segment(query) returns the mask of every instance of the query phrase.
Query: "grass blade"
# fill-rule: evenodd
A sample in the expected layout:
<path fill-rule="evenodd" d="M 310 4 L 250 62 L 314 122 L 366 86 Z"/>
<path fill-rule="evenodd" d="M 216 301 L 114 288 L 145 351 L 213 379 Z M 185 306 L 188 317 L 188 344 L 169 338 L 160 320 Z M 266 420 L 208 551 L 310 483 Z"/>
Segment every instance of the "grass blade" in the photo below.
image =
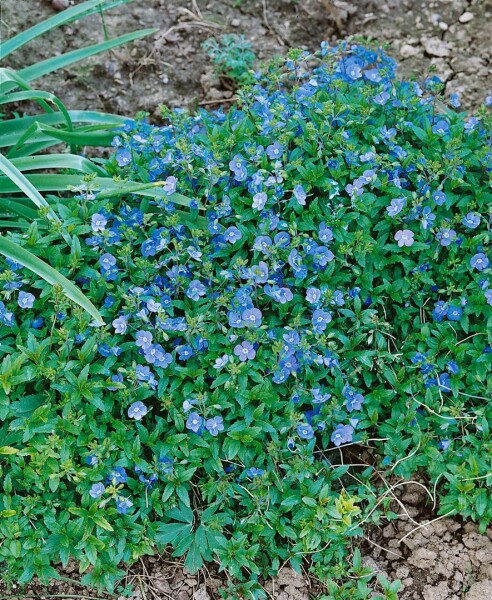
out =
<path fill-rule="evenodd" d="M 104 198 L 112 198 L 132 194 L 147 196 L 159 199 L 165 199 L 188 208 L 192 199 L 177 193 L 168 196 L 163 190 L 158 188 L 163 185 L 163 182 L 141 183 L 137 183 L 132 181 L 122 182 L 116 182 L 112 179 L 108 177 L 96 177 L 93 182 L 96 190 L 102 190 L 96 196 L 96 200 Z M 67 191 L 68 186 L 77 187 L 80 183 L 80 177 L 75 175 L 57 175 L 47 174 L 45 175 L 33 174 L 25 177 L 34 187 L 40 191 Z M 7 177 L 0 177 L 0 193 L 11 193 L 17 190 L 15 186 Z"/>
<path fill-rule="evenodd" d="M 100 324 L 105 324 L 96 307 L 90 301 L 74 284 L 49 265 L 24 248 L 0 235 L 0 253 L 21 264 L 44 279 L 52 285 L 57 284 L 61 286 L 66 296 L 81 307 L 87 312 Z"/>
<path fill-rule="evenodd" d="M 16 142 L 8 152 L 7 157 L 12 158 L 25 155 L 25 149 L 27 141 L 39 140 L 38 133 L 43 133 L 47 134 L 43 139 L 48 141 L 54 139 L 53 146 L 60 142 L 56 140 L 62 141 L 73 146 L 110 146 L 114 136 L 114 131 L 107 131 L 101 130 L 101 126 L 93 126 L 85 128 L 80 128 L 75 131 L 68 131 L 37 123 L 34 123 Z"/>
<path fill-rule="evenodd" d="M 28 116 L 17 119 L 9 119 L 8 121 L 0 122 L 0 147 L 8 147 L 14 145 L 22 134 L 31 127 L 33 123 L 38 123 L 53 126 L 65 123 L 62 115 L 58 113 L 51 113 L 37 116 Z M 70 110 L 68 113 L 73 124 L 84 124 L 104 127 L 110 130 L 122 126 L 128 119 L 117 115 L 102 113 L 94 111 L 78 111 Z M 46 135 L 44 141 L 49 140 Z M 41 134 L 40 138 L 44 137 Z"/>
<path fill-rule="evenodd" d="M 27 81 L 32 81 L 59 69 L 65 68 L 74 63 L 85 59 L 89 57 L 152 34 L 159 30 L 156 29 L 144 29 L 120 36 L 111 40 L 69 52 L 45 60 L 20 70 L 19 75 Z"/>
<path fill-rule="evenodd" d="M 0 45 L 0 58 L 3 59 L 16 50 L 43 34 L 53 29 L 74 21 L 81 18 L 84 18 L 101 10 L 107 10 L 112 8 L 133 1 L 131 0 L 89 0 L 89 1 L 67 9 L 56 15 L 39 23 L 25 31 L 18 34 Z"/>
<path fill-rule="evenodd" d="M 4 198 L 0 197 L 0 211 L 4 217 L 6 214 L 13 213 L 18 215 L 28 220 L 28 221 L 32 221 L 39 218 L 39 215 L 37 211 L 23 203 L 21 198 Z M 39 225 L 43 225 L 43 223 L 39 221 Z"/>
<path fill-rule="evenodd" d="M 77 155 L 69 154 L 51 154 L 49 155 L 31 156 L 11 159 L 11 163 L 21 172 L 34 170 L 49 169 L 68 169 L 78 171 L 87 174 L 97 173 L 102 176 L 108 175 L 105 170 L 86 158 Z"/>
<path fill-rule="evenodd" d="M 9 187 L 11 192 L 16 192 L 21 191 L 39 208 L 48 208 L 50 214 L 55 221 L 59 222 L 58 218 L 49 207 L 49 205 L 36 188 L 12 163 L 9 159 L 0 154 L 0 170 L 4 172 L 7 177 L 1 177 L 1 179 L 11 183 Z"/>

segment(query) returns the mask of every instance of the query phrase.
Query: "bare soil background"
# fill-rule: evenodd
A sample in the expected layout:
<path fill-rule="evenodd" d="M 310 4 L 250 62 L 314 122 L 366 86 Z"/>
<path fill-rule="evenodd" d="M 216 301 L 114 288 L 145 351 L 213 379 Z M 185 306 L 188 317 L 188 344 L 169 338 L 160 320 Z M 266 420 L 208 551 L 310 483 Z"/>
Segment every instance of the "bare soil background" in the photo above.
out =
<path fill-rule="evenodd" d="M 414 0 L 136 0 L 104 14 L 108 35 L 113 37 L 140 28 L 156 27 L 159 31 L 154 35 L 73 66 L 64 72 L 48 76 L 37 85 L 54 92 L 71 108 L 104 110 L 130 116 L 139 111 L 146 111 L 158 118 L 160 104 L 176 107 L 211 106 L 222 101 L 229 102 L 234 92 L 214 77 L 210 60 L 201 45 L 205 39 L 225 33 L 243 33 L 251 43 L 260 61 L 265 61 L 294 47 L 317 49 L 322 40 L 334 41 L 349 34 L 359 34 L 389 44 L 389 53 L 400 62 L 400 75 L 405 77 L 413 74 L 422 79 L 433 66 L 446 85 L 446 92 L 462 92 L 463 108 L 475 108 L 492 88 L 492 0 L 437 0 L 433 2 Z M 98 14 L 42 36 L 12 57 L 10 65 L 16 67 L 104 40 L 101 20 Z M 51 0 L 1 0 L 1 35 L 5 39 L 55 13 Z M 82 0 L 70 0 L 74 5 Z"/>
<path fill-rule="evenodd" d="M 314 50 L 322 40 L 335 41 L 350 34 L 359 34 L 388 44 L 388 52 L 400 63 L 399 76 L 422 78 L 433 69 L 446 83 L 446 93 L 460 92 L 464 109 L 475 109 L 492 89 L 492 0 L 441 0 L 432 2 L 412 0 L 166 0 L 137 0 L 104 15 L 106 27 L 111 38 L 139 28 L 156 27 L 158 31 L 155 35 L 76 65 L 68 70 L 44 78 L 38 85 L 57 94 L 69 108 L 102 110 L 132 116 L 138 111 L 149 112 L 151 120 L 159 120 L 159 104 L 175 107 L 215 106 L 233 101 L 234 91 L 228 83 L 215 78 L 209 58 L 200 45 L 205 39 L 225 33 L 241 33 L 249 39 L 260 61 L 265 61 L 294 47 Z M 399 578 L 403 583 L 400 600 L 492 600 L 492 530 L 480 536 L 475 525 L 455 519 L 442 519 L 418 528 L 434 518 L 421 486 L 411 485 L 399 496 L 401 517 L 398 521 L 371 530 L 362 544 L 365 564 L 392 579 Z M 190 577 L 173 558 L 155 556 L 141 561 L 129 569 L 121 586 L 131 586 L 133 600 L 216 600 L 224 581 L 216 573 L 205 571 Z M 8 66 L 16 67 L 103 40 L 101 18 L 95 15 L 44 36 L 13 56 Z M 1 0 L 1 36 L 5 39 L 55 13 L 50 0 Z M 25 588 L 0 586 L 0 598 L 87 597 L 116 599 L 118 594 L 111 596 L 95 592 L 88 593 L 79 585 L 76 565 L 69 565 L 63 574 L 69 581 L 54 582 L 48 589 L 35 583 Z M 318 597 L 320 588 L 316 581 L 284 568 L 277 579 L 264 583 L 271 599 L 278 600 L 305 600 Z"/>

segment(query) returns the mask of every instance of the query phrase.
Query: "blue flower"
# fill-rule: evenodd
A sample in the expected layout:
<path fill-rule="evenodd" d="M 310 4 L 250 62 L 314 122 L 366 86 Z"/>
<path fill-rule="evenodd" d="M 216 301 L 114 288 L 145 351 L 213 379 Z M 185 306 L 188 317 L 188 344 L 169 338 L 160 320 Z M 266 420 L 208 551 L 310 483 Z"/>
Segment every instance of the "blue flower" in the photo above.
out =
<path fill-rule="evenodd" d="M 434 319 L 438 322 L 442 321 L 442 320 L 447 313 L 448 308 L 447 304 L 443 301 L 439 301 L 435 304 L 435 308 L 432 312 Z"/>
<path fill-rule="evenodd" d="M 336 428 L 333 432 L 331 436 L 331 440 L 334 445 L 338 447 L 343 444 L 349 443 L 352 441 L 353 437 L 354 430 L 352 426 L 346 425 L 338 424 Z"/>
<path fill-rule="evenodd" d="M 238 357 L 241 362 L 245 362 L 246 360 L 255 358 L 256 352 L 252 344 L 248 341 L 245 341 L 240 344 L 236 345 L 234 349 L 234 354 Z"/>
<path fill-rule="evenodd" d="M 446 366 L 448 370 L 451 374 L 458 374 L 460 371 L 460 369 L 457 363 L 456 362 L 451 360 L 451 361 L 448 362 Z"/>
<path fill-rule="evenodd" d="M 127 165 L 132 161 L 132 157 L 130 152 L 129 151 L 125 149 L 120 149 L 116 154 L 116 160 L 119 166 L 123 167 Z"/>
<path fill-rule="evenodd" d="M 255 308 L 251 309 L 247 309 L 243 311 L 241 317 L 243 322 L 246 327 L 253 328 L 257 328 L 261 326 L 262 318 L 262 312 L 258 309 Z"/>
<path fill-rule="evenodd" d="M 401 197 L 402 198 L 396 198 L 391 200 L 390 206 L 387 207 L 386 210 L 387 211 L 389 216 L 393 217 L 400 213 L 401 211 L 404 207 L 406 203 L 406 202 L 405 198 Z"/>
<path fill-rule="evenodd" d="M 264 470 L 256 467 L 250 467 L 245 473 L 247 477 L 251 478 L 260 477 L 264 474 Z"/>
<path fill-rule="evenodd" d="M 459 108 L 461 105 L 459 98 L 459 94 L 457 93 L 452 93 L 451 95 L 450 93 L 450 98 L 449 102 L 452 107 L 455 108 Z"/>
<path fill-rule="evenodd" d="M 191 358 L 194 354 L 193 348 L 190 346 L 186 345 L 178 348 L 177 350 L 180 361 L 181 360 L 185 361 Z"/>
<path fill-rule="evenodd" d="M 462 318 L 463 312 L 462 308 L 451 305 L 449 305 L 447 309 L 447 318 L 451 321 L 458 321 Z"/>
<path fill-rule="evenodd" d="M 116 504 L 117 512 L 120 514 L 126 514 L 131 507 L 133 506 L 133 503 L 129 499 L 122 496 L 117 496 L 116 499 Z"/>
<path fill-rule="evenodd" d="M 87 456 L 85 460 L 85 463 L 90 466 L 95 466 L 97 465 L 99 461 L 97 456 L 95 454 L 91 454 Z"/>
<path fill-rule="evenodd" d="M 302 206 L 306 205 L 306 201 L 307 195 L 303 187 L 299 184 L 300 185 L 296 185 L 293 191 L 293 194 L 299 204 Z"/>
<path fill-rule="evenodd" d="M 450 378 L 449 374 L 444 372 L 440 374 L 437 378 L 437 384 L 438 386 L 442 391 L 449 392 L 451 391 Z"/>
<path fill-rule="evenodd" d="M 471 267 L 479 271 L 482 271 L 489 267 L 490 261 L 484 253 L 478 252 L 471 258 L 470 263 Z"/>
<path fill-rule="evenodd" d="M 434 222 L 436 218 L 436 216 L 432 211 L 430 207 L 426 206 L 423 208 L 422 215 L 422 227 L 426 230 L 430 229 L 433 225 Z"/>
<path fill-rule="evenodd" d="M 99 263 L 103 271 L 108 271 L 112 269 L 116 264 L 116 260 L 114 256 L 109 253 L 104 253 L 100 258 Z"/>
<path fill-rule="evenodd" d="M 35 300 L 35 296 L 33 294 L 21 291 L 19 293 L 18 301 L 18 305 L 19 307 L 24 309 L 28 308 L 32 308 Z"/>
<path fill-rule="evenodd" d="M 266 149 L 266 153 L 269 158 L 273 160 L 274 160 L 281 157 L 283 152 L 284 148 L 279 142 L 275 142 L 274 144 L 269 145 Z"/>
<path fill-rule="evenodd" d="M 140 401 L 136 401 L 128 408 L 128 414 L 129 418 L 132 418 L 139 421 L 147 414 L 148 410 L 146 406 Z"/>
<path fill-rule="evenodd" d="M 439 119 L 432 127 L 432 132 L 437 135 L 443 136 L 449 133 L 450 129 L 449 125 L 447 121 L 443 119 Z"/>
<path fill-rule="evenodd" d="M 111 382 L 118 383 L 122 383 L 123 381 L 123 375 L 121 374 L 111 375 Z M 113 391 L 115 391 L 119 389 L 118 387 L 112 386 L 108 386 L 108 390 Z"/>
<path fill-rule="evenodd" d="M 121 316 L 114 320 L 113 320 L 112 324 L 115 330 L 115 333 L 119 334 L 123 334 L 126 332 L 128 324 L 127 325 L 127 320 L 125 316 Z"/>
<path fill-rule="evenodd" d="M 176 191 L 177 179 L 176 177 L 172 176 L 168 176 L 165 181 L 163 187 L 164 192 L 167 196 L 171 195 Z"/>
<path fill-rule="evenodd" d="M 37 316 L 31 323 L 31 328 L 36 329 L 41 329 L 44 325 L 44 321 L 43 317 Z"/>
<path fill-rule="evenodd" d="M 487 289 L 484 293 L 484 294 L 487 304 L 492 306 L 492 289 Z"/>
<path fill-rule="evenodd" d="M 264 283 L 268 280 L 269 272 L 267 264 L 263 261 L 260 261 L 258 265 L 254 265 L 249 269 L 248 273 L 248 277 L 251 277 L 255 283 Z"/>
<path fill-rule="evenodd" d="M 320 388 L 315 388 L 312 390 L 313 398 L 313 404 L 321 404 L 327 402 L 332 396 L 328 393 L 324 394 L 322 393 Z"/>
<path fill-rule="evenodd" d="M 247 164 L 245 160 L 242 156 L 238 154 L 233 159 L 229 164 L 230 169 L 234 173 L 234 177 L 236 181 L 240 182 L 244 181 L 247 177 Z"/>
<path fill-rule="evenodd" d="M 230 226 L 224 233 L 224 237 L 226 241 L 232 244 L 233 244 L 237 241 L 242 238 L 242 235 L 240 231 L 237 227 L 233 226 Z"/>
<path fill-rule="evenodd" d="M 205 427 L 212 436 L 217 436 L 219 432 L 224 430 L 223 420 L 221 416 L 217 416 L 209 419 L 205 422 Z"/>
<path fill-rule="evenodd" d="M 105 216 L 101 214 L 97 213 L 96 212 L 93 216 L 92 214 L 91 222 L 91 226 L 93 231 L 96 232 L 104 231 L 106 227 L 107 223 L 107 220 Z"/>
<path fill-rule="evenodd" d="M 441 228 L 437 234 L 436 233 L 436 238 L 439 242 L 441 246 L 449 246 L 452 242 L 456 240 L 457 236 L 455 231 L 448 228 Z"/>
<path fill-rule="evenodd" d="M 191 412 L 188 417 L 186 424 L 186 428 L 194 432 L 194 433 L 198 433 L 202 426 L 203 422 L 203 418 L 196 412 Z"/>
<path fill-rule="evenodd" d="M 317 288 L 308 288 L 306 291 L 306 299 L 309 303 L 317 305 L 320 302 L 321 298 L 321 291 Z"/>
<path fill-rule="evenodd" d="M 390 97 L 389 93 L 385 91 L 383 91 L 375 96 L 373 100 L 376 104 L 381 105 L 381 106 L 386 104 Z"/>
<path fill-rule="evenodd" d="M 123 467 L 116 466 L 110 471 L 107 477 L 106 482 L 113 485 L 123 484 L 127 482 L 127 473 Z"/>
<path fill-rule="evenodd" d="M 296 429 L 297 433 L 301 439 L 309 440 L 313 438 L 314 436 L 314 431 L 311 425 L 307 424 L 299 424 Z"/>
<path fill-rule="evenodd" d="M 447 198 L 445 194 L 445 193 L 440 190 L 438 190 L 433 193 L 433 199 L 436 204 L 440 206 L 444 204 L 446 202 Z"/>
<path fill-rule="evenodd" d="M 332 317 L 330 313 L 321 309 L 318 309 L 314 311 L 312 318 L 312 322 L 313 328 L 316 333 L 320 333 L 324 332 L 328 324 L 332 321 Z"/>
<path fill-rule="evenodd" d="M 267 193 L 263 192 L 257 192 L 253 197 L 253 201 L 252 208 L 259 210 L 263 210 L 265 206 L 268 199 Z"/>
<path fill-rule="evenodd" d="M 151 332 L 141 330 L 136 333 L 136 343 L 135 341 L 136 346 L 141 348 L 145 351 L 152 345 L 153 335 Z"/>
<path fill-rule="evenodd" d="M 223 356 L 216 359 L 215 361 L 214 368 L 216 369 L 220 369 L 225 366 L 228 362 L 229 360 L 229 356 L 226 354 L 223 355 Z"/>
<path fill-rule="evenodd" d="M 471 212 L 470 212 L 463 218 L 462 222 L 465 227 L 472 229 L 474 229 L 479 226 L 480 222 L 480 216 L 475 213 Z"/>
<path fill-rule="evenodd" d="M 101 483 L 95 483 L 97 484 L 93 484 L 89 492 L 89 494 L 92 498 L 96 499 L 103 495 L 105 491 L 105 486 Z"/>
<path fill-rule="evenodd" d="M 334 239 L 333 236 L 333 232 L 331 228 L 327 226 L 326 226 L 325 222 L 321 222 L 320 225 L 318 235 L 319 240 L 324 243 L 328 243 Z"/>
<path fill-rule="evenodd" d="M 206 287 L 198 280 L 193 280 L 190 284 L 185 294 L 192 300 L 197 301 L 206 294 Z"/>
<path fill-rule="evenodd" d="M 174 463 L 173 459 L 167 457 L 167 456 L 163 455 L 158 458 L 159 468 L 163 473 L 168 474 L 172 474 L 173 472 L 173 463 Z"/>

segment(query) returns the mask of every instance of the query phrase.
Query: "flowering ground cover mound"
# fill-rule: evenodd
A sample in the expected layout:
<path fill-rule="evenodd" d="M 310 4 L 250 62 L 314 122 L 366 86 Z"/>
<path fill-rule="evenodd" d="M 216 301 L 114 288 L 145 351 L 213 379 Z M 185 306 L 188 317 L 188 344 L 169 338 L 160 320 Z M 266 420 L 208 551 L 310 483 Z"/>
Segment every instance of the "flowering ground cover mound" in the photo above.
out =
<path fill-rule="evenodd" d="M 366 598 L 371 575 L 349 541 L 362 533 L 364 524 L 392 518 L 385 481 L 409 479 L 416 471 L 440 492 L 440 512 L 474 518 L 483 530 L 492 518 L 490 495 L 490 393 L 492 289 L 490 285 L 491 115 L 486 105 L 472 118 L 442 104 L 438 79 L 403 83 L 395 79 L 395 63 L 379 50 L 346 43 L 312 55 L 297 50 L 271 66 L 240 94 L 240 103 L 228 112 L 162 111 L 167 125 L 157 128 L 138 118 L 116 133 L 114 155 L 106 166 L 117 180 L 154 182 L 162 197 L 114 194 L 109 200 L 98 197 L 97 181 L 89 177 L 73 198 L 56 205 L 71 242 L 52 229 L 47 234 L 34 224 L 26 233 L 11 236 L 76 282 L 99 309 L 107 325 L 99 327 L 60 293 L 13 262 L 2 260 L 0 435 L 0 472 L 5 486 L 0 501 L 1 556 L 11 577 L 26 583 L 35 574 L 45 579 L 56 575 L 54 565 L 76 558 L 88 584 L 111 587 L 121 574 L 117 566 L 170 544 L 192 572 L 213 559 L 231 578 L 230 594 L 263 598 L 258 578 L 274 574 L 284 564 L 308 567 L 327 582 L 330 598 Z M 382 580 L 376 584 L 385 598 L 395 597 L 396 586 Z"/>

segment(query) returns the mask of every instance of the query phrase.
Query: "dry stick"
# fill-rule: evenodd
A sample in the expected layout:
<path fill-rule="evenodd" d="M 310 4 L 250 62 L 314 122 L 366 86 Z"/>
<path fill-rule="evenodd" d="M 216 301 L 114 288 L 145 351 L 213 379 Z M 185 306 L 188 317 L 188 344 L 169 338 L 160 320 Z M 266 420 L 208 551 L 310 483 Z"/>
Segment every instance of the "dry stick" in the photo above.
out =
<path fill-rule="evenodd" d="M 201 20 L 204 20 L 201 12 L 197 4 L 197 2 L 196 0 L 192 0 L 192 5 L 195 12 Z"/>
<path fill-rule="evenodd" d="M 418 530 L 422 528 L 424 528 L 440 520 L 450 516 L 456 513 L 454 509 L 443 515 L 431 521 L 424 523 L 413 529 L 409 532 L 402 538 L 398 541 L 398 545 L 402 542 L 413 533 Z"/>
<path fill-rule="evenodd" d="M 237 98 L 238 97 L 234 96 L 230 98 L 223 98 L 215 100 L 214 100 L 203 101 L 197 104 L 200 106 L 212 105 L 219 104 L 233 102 L 237 101 Z"/>
<path fill-rule="evenodd" d="M 396 556 L 401 559 L 405 557 L 389 549 L 383 547 L 378 544 L 369 538 L 365 536 L 362 538 L 367 541 L 371 544 L 385 552 L 389 553 Z"/>

